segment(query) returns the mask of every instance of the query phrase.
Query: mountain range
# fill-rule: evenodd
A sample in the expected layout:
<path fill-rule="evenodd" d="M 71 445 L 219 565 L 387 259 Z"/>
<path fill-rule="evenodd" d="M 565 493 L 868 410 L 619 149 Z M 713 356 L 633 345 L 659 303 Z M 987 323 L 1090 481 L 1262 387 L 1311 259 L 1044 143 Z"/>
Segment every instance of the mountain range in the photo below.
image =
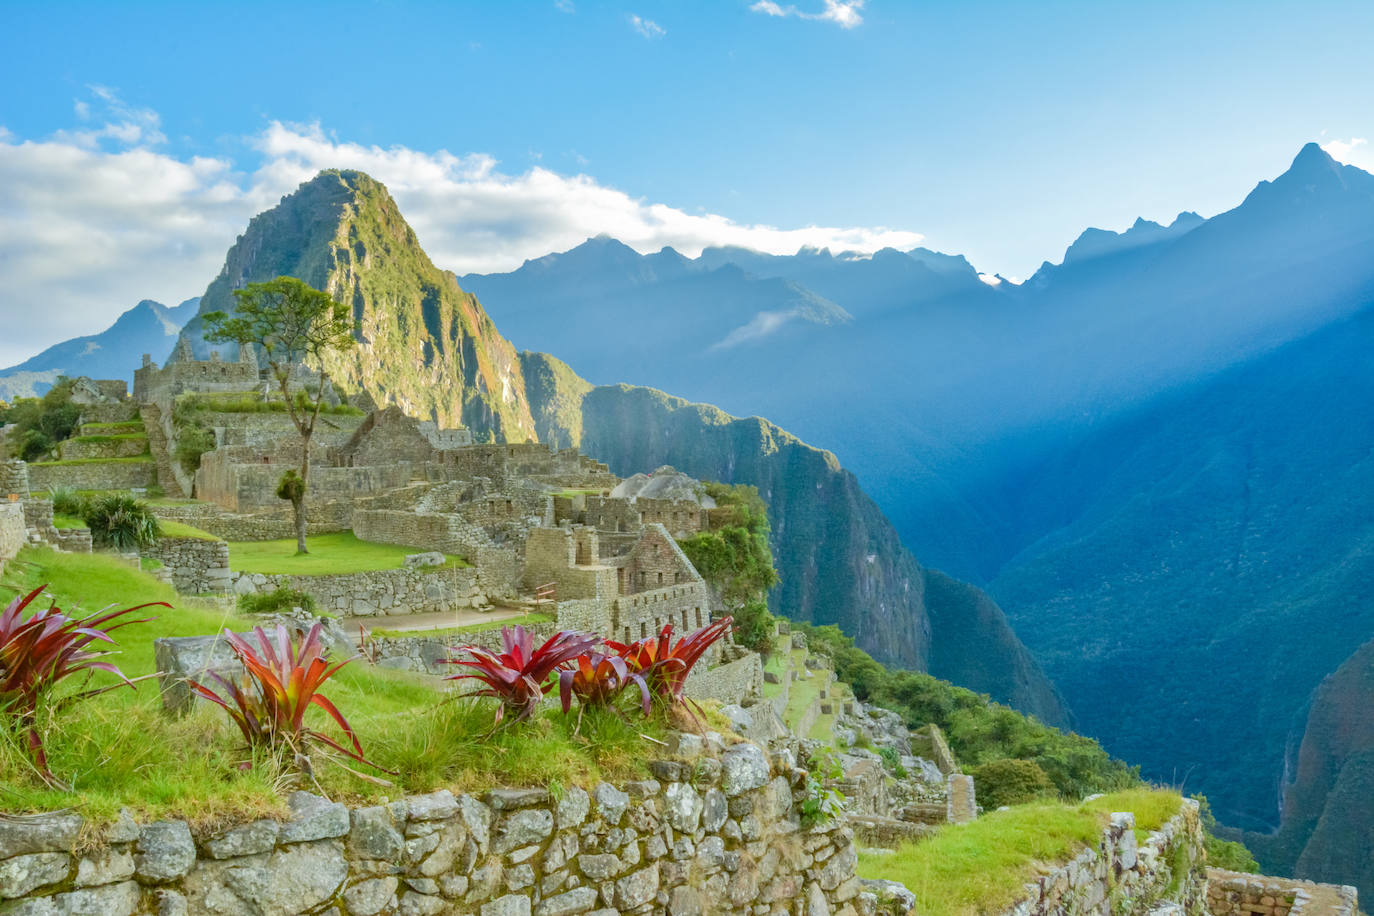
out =
<path fill-rule="evenodd" d="M 134 369 L 140 364 L 141 355 L 147 353 L 160 363 L 172 348 L 182 327 L 196 311 L 200 299 L 192 298 L 170 308 L 152 300 L 144 300 L 120 315 L 110 327 L 98 334 L 74 338 L 52 346 L 22 363 L 0 370 L 0 400 L 41 395 L 61 375 L 86 375 L 93 378 L 122 379 L 131 384 Z"/>
<path fill-rule="evenodd" d="M 326 172 L 253 221 L 202 298 L 201 311 L 222 307 L 239 284 L 290 272 L 351 302 L 364 327 L 362 347 L 335 371 L 379 400 L 493 436 L 579 446 L 623 475 L 671 463 L 694 475 L 756 484 L 769 500 L 782 579 L 774 604 L 799 619 L 839 623 L 875 655 L 971 686 L 1060 724 L 1072 721 L 1153 778 L 1207 793 L 1220 819 L 1242 829 L 1267 866 L 1313 871 L 1312 862 L 1374 819 L 1374 797 L 1355 797 L 1369 778 L 1358 749 L 1321 743 L 1334 674 L 1374 635 L 1374 611 L 1359 602 L 1374 580 L 1370 345 L 1374 332 L 1374 177 L 1307 144 L 1278 178 L 1261 182 L 1236 208 L 1206 219 L 1187 211 L 1166 224 L 1141 219 L 1122 233 L 1091 228 L 1021 285 L 980 274 L 965 258 L 919 249 L 862 255 L 805 249 L 790 257 L 719 247 L 690 258 L 670 249 L 644 256 L 606 236 L 502 274 L 455 277 L 431 264 L 383 187 L 356 172 Z M 184 332 L 199 354 L 207 351 L 194 318 Z"/>
<path fill-rule="evenodd" d="M 1284 747 L 1302 735 L 1307 699 L 1319 682 L 1374 633 L 1374 621 L 1357 600 L 1374 567 L 1367 543 L 1371 378 L 1359 369 L 1371 342 L 1367 317 L 1374 292 L 1374 177 L 1308 144 L 1276 179 L 1260 182 L 1237 207 L 1208 219 L 1186 211 L 1166 225 L 1141 219 L 1122 233 L 1092 228 L 1022 284 L 990 282 L 963 259 L 920 250 L 859 255 L 806 250 L 788 257 L 710 248 L 690 265 L 713 285 L 703 299 L 726 300 L 732 263 L 748 278 L 786 280 L 832 302 L 853 317 L 848 322 L 792 324 L 733 348 L 668 348 L 642 375 L 621 377 L 620 353 L 635 340 L 635 327 L 608 325 L 595 337 L 566 336 L 565 329 L 595 321 L 595 306 L 562 291 L 593 287 L 657 308 L 653 284 L 627 249 L 598 262 L 610 243 L 601 239 L 503 275 L 464 277 L 502 327 L 524 346 L 553 347 L 592 379 L 650 384 L 736 412 L 755 412 L 837 453 L 923 561 L 987 589 L 1064 694 L 1084 730 L 1158 780 L 1181 781 L 1208 795 L 1222 820 L 1257 831 L 1277 827 L 1286 779 Z M 777 308 L 756 303 L 735 318 L 738 328 Z M 517 303 L 542 303 L 535 322 Z M 1256 739 L 1236 740 L 1231 723 Z"/>

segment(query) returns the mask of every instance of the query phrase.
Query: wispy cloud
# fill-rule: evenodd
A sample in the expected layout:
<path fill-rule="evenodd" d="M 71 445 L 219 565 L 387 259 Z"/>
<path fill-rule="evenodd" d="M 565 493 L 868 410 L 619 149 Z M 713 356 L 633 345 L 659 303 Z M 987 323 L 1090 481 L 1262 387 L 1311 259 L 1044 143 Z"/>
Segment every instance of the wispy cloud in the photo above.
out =
<path fill-rule="evenodd" d="M 555 8 L 561 12 L 569 14 L 575 13 L 575 6 L 573 0 L 555 0 L 554 4 Z"/>
<path fill-rule="evenodd" d="M 630 14 L 629 21 L 633 29 L 646 39 L 655 39 L 663 37 L 667 32 L 664 28 L 652 20 L 643 18 L 635 14 Z"/>
<path fill-rule="evenodd" d="M 1374 150 L 1367 139 L 1355 137 L 1348 140 L 1331 140 L 1321 144 L 1321 148 L 1333 158 L 1340 162 L 1358 167 L 1367 171 L 1374 172 Z"/>
<path fill-rule="evenodd" d="M 759 0 L 750 6 L 751 11 L 779 18 L 794 17 L 807 20 L 832 22 L 845 29 L 853 28 L 863 23 L 861 12 L 867 0 L 823 0 L 824 8 L 817 12 L 807 12 L 794 5 L 782 5 L 772 0 Z"/>
<path fill-rule="evenodd" d="M 907 250 L 922 241 L 918 233 L 875 227 L 781 227 L 737 222 L 719 214 L 692 212 L 634 197 L 583 174 L 563 174 L 538 165 L 516 174 L 504 172 L 496 159 L 481 152 L 465 154 L 363 145 L 340 140 L 319 126 L 272 123 L 250 140 L 261 158 L 250 171 L 225 158 L 179 158 L 157 147 L 146 133 L 130 145 L 110 148 L 111 139 L 93 146 L 69 131 L 43 140 L 19 139 L 0 125 L 0 304 L 7 322 L 0 338 L 0 367 L 14 364 L 61 339 L 96 332 L 143 297 L 172 304 L 201 293 L 221 267 L 225 252 L 253 215 L 267 209 L 323 168 L 360 168 L 386 184 L 436 264 L 460 273 L 511 270 L 527 259 L 574 247 L 587 238 L 606 232 L 644 253 L 670 245 L 692 257 L 708 246 L 736 245 L 773 253 L 793 253 L 803 246 L 869 252 L 888 246 Z M 768 332 L 766 320 L 741 338 Z"/>
<path fill-rule="evenodd" d="M 93 149 L 101 146 L 105 140 L 124 146 L 157 145 L 167 142 L 161 130 L 160 117 L 154 110 L 127 105 L 120 97 L 117 91 L 108 87 L 95 85 L 88 87 L 92 97 L 90 101 L 79 99 L 74 101 L 74 113 L 81 122 L 104 121 L 99 127 L 59 131 L 55 138 L 84 148 Z"/>

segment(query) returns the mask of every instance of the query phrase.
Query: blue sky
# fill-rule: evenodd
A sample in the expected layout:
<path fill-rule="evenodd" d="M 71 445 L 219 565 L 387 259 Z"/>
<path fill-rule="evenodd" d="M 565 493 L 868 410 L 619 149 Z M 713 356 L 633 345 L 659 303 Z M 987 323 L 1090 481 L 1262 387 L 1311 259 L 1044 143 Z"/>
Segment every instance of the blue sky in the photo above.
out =
<path fill-rule="evenodd" d="M 1088 226 L 1123 229 L 1139 215 L 1165 221 L 1184 208 L 1210 215 L 1233 206 L 1260 180 L 1281 172 L 1304 142 L 1314 139 L 1367 168 L 1374 129 L 1374 3 L 961 3 L 813 0 L 777 2 L 531 0 L 505 3 L 8 3 L 0 66 L 8 90 L 0 112 L 0 289 L 0 309 L 15 315 L 50 288 L 73 309 L 48 335 L 96 331 L 101 301 L 111 317 L 145 295 L 171 301 L 203 290 L 243 222 L 316 166 L 354 164 L 380 170 L 438 263 L 459 270 L 504 269 L 604 229 L 641 248 L 734 241 L 787 250 L 799 240 L 870 246 L 909 242 L 966 254 L 981 270 L 1025 277 Z M 37 326 L 0 343 L 0 366 L 38 341 Z M 473 204 L 471 182 L 499 185 Z M 428 179 L 448 181 L 448 193 L 425 193 Z"/>

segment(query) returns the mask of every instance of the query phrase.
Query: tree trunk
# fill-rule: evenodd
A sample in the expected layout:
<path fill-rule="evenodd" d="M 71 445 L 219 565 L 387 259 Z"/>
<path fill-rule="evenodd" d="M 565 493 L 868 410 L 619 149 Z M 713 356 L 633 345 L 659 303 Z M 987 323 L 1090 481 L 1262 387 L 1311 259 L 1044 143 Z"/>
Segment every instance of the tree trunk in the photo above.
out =
<path fill-rule="evenodd" d="M 310 434 L 303 434 L 302 441 L 302 455 L 300 471 L 301 486 L 299 497 L 292 500 L 298 553 L 308 553 L 306 538 L 307 530 L 306 499 L 310 466 L 309 448 L 310 444 Z"/>

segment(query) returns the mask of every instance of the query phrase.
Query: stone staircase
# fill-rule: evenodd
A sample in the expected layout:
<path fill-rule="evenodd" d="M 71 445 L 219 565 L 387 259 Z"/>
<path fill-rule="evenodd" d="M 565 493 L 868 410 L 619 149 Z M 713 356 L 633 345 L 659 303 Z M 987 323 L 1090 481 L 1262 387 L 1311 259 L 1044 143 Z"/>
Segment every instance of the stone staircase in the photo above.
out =
<path fill-rule="evenodd" d="M 189 495 L 184 490 L 172 466 L 173 457 L 169 450 L 169 441 L 162 427 L 162 415 L 159 407 L 151 402 L 140 406 L 140 416 L 147 435 L 149 450 L 155 460 L 157 483 L 163 490 L 165 496 L 171 498 L 185 498 Z"/>

